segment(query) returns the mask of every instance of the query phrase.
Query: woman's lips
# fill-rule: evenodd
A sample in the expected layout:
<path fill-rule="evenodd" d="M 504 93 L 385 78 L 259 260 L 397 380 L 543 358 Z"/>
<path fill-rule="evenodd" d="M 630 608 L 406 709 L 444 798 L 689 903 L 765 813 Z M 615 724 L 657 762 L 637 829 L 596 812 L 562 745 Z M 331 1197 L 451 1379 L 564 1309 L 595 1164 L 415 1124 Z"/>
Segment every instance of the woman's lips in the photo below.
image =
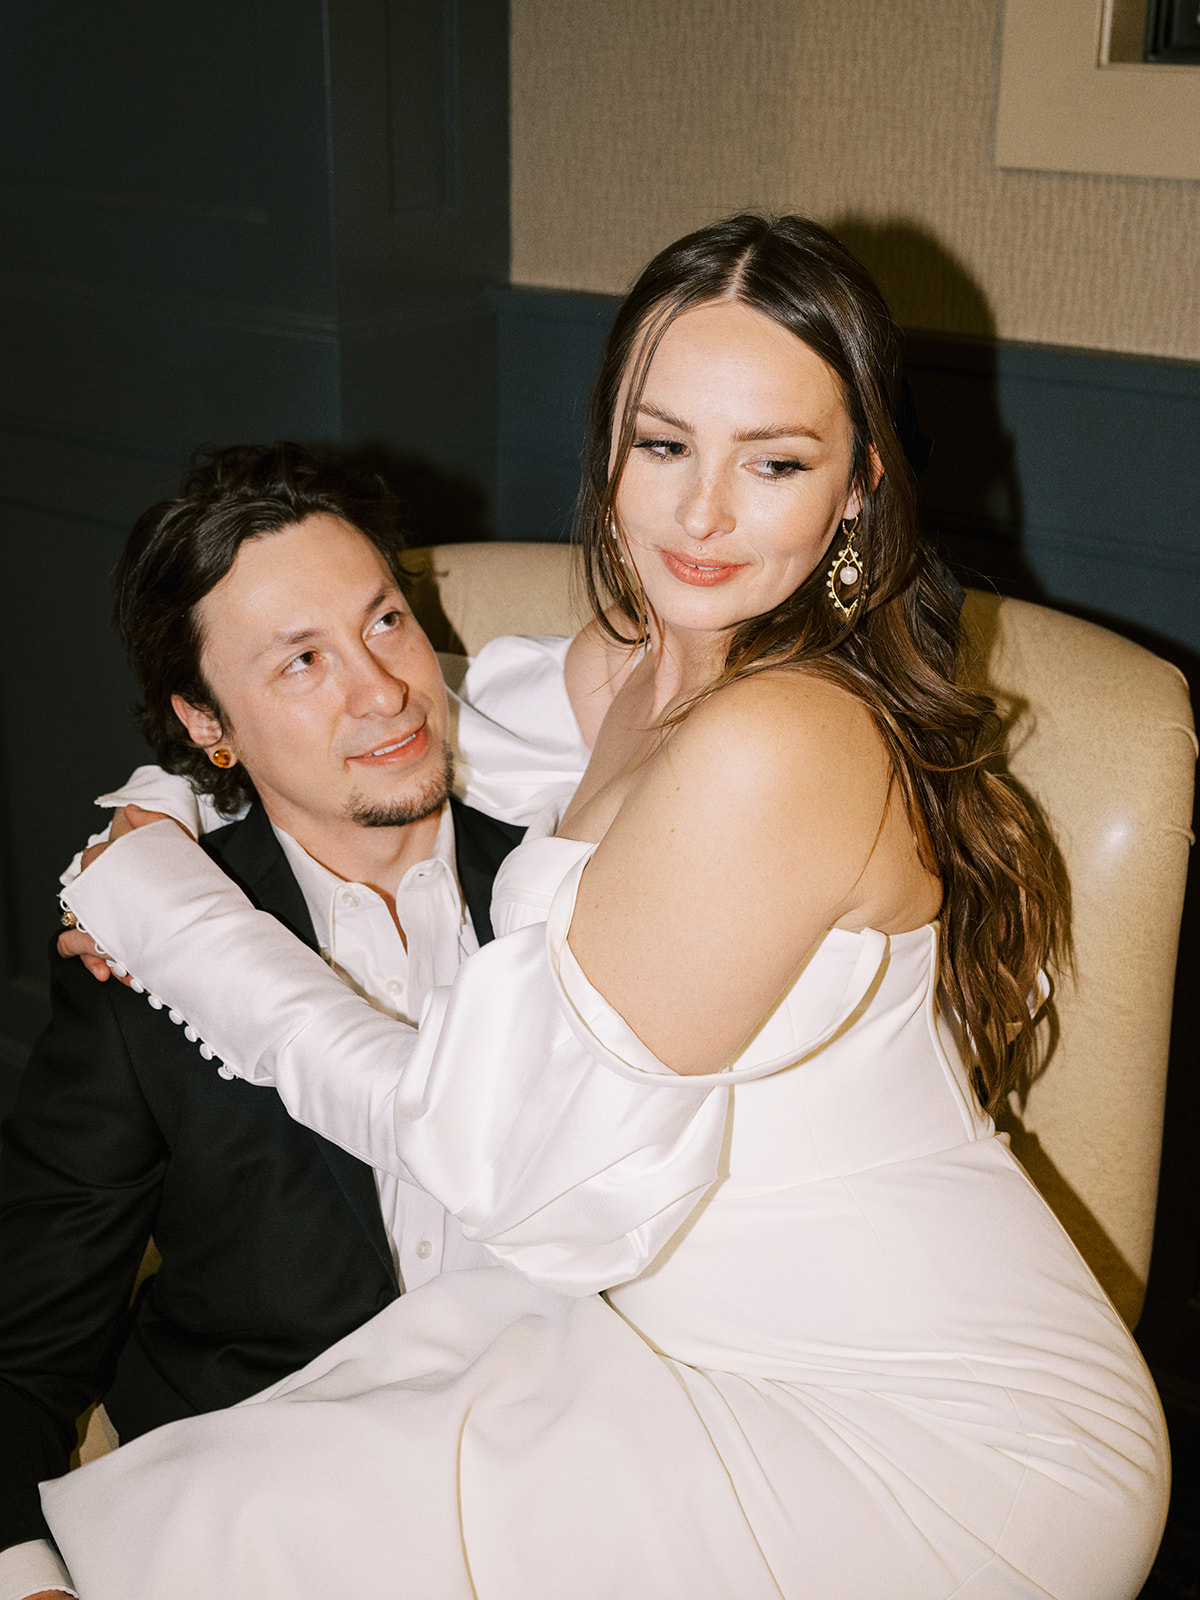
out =
<path fill-rule="evenodd" d="M 429 747 L 429 736 L 427 723 L 422 723 L 419 728 L 404 736 L 381 742 L 370 751 L 348 758 L 357 765 L 379 767 L 407 763 L 422 757 Z"/>
<path fill-rule="evenodd" d="M 719 585 L 743 570 L 744 564 L 726 563 L 702 557 L 689 558 L 662 548 L 659 552 L 664 564 L 672 575 L 684 583 L 700 587 L 709 587 Z"/>

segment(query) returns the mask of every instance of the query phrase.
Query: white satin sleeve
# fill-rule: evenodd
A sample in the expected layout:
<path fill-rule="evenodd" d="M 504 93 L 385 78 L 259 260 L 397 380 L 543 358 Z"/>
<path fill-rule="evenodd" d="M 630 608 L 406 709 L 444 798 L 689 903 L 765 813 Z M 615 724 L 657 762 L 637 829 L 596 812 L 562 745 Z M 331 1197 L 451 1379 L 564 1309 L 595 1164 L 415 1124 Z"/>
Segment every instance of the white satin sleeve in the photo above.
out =
<path fill-rule="evenodd" d="M 435 991 L 419 1033 L 387 1018 L 353 995 L 320 960 L 269 916 L 255 911 L 218 868 L 173 825 L 161 822 L 120 839 L 64 893 L 63 900 L 110 953 L 223 1058 L 225 1073 L 275 1085 L 292 1115 L 358 1156 L 422 1186 L 459 1218 L 467 1235 L 531 1281 L 579 1295 L 624 1282 L 644 1270 L 715 1179 L 728 1108 L 724 1089 L 678 1077 L 649 1057 L 645 1071 L 615 1071 L 564 1009 L 544 925 L 535 923 L 498 939 L 465 961 L 452 987 Z M 561 891 L 573 897 L 575 873 Z"/>
<path fill-rule="evenodd" d="M 497 819 L 526 824 L 548 808 L 562 809 L 578 785 L 590 758 L 566 691 L 564 668 L 569 638 L 504 636 L 491 641 L 469 663 L 442 658 L 451 698 L 451 740 L 456 756 L 456 792 L 460 798 Z"/>
<path fill-rule="evenodd" d="M 94 804 L 103 808 L 115 809 L 132 803 L 148 810 L 159 812 L 176 820 L 195 838 L 235 819 L 218 812 L 210 796 L 197 792 L 185 777 L 167 772 L 154 764 L 145 764 L 136 768 L 124 784 L 117 789 L 96 797 Z M 82 869 L 82 852 L 77 852 L 68 866 L 60 875 L 60 882 L 65 885 L 73 881 Z M 107 826 L 87 840 L 89 846 L 108 840 L 111 827 Z M 245 806 L 236 815 L 245 815 Z"/>

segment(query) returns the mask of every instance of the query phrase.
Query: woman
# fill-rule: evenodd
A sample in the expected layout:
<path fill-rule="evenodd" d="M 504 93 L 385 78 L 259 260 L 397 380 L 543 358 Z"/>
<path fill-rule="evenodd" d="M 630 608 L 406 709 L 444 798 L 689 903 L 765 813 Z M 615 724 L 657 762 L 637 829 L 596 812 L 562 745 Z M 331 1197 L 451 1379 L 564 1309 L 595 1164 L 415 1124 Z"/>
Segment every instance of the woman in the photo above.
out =
<path fill-rule="evenodd" d="M 617 317 L 597 391 L 580 522 L 595 620 L 568 652 L 567 687 L 593 757 L 555 837 L 524 843 L 496 881 L 497 942 L 469 961 L 414 1037 L 366 1010 L 213 878 L 179 831 L 164 823 L 122 841 L 67 894 L 83 925 L 191 1021 L 232 1072 L 276 1083 L 295 1115 L 429 1187 L 504 1266 L 445 1277 L 415 1292 L 265 1397 L 155 1434 L 45 1490 L 49 1518 L 86 1600 L 157 1595 L 603 1596 L 1133 1597 L 1147 1572 L 1165 1516 L 1166 1452 L 1159 1404 L 1132 1340 L 989 1121 L 1030 1044 L 1029 997 L 1061 946 L 1049 853 L 1016 793 L 990 769 L 995 727 L 986 703 L 955 685 L 956 608 L 915 535 L 912 489 L 894 427 L 899 357 L 887 309 L 857 262 L 813 223 L 742 216 L 690 235 L 650 263 Z M 359 1086 L 357 1114 L 325 1102 L 333 1074 Z"/>

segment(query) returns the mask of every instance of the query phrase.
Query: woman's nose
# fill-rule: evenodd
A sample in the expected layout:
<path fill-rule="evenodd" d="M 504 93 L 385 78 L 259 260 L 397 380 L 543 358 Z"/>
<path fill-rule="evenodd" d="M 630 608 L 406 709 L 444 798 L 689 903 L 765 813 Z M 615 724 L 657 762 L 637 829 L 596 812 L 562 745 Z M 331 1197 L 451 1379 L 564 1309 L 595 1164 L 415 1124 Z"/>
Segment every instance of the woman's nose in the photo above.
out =
<path fill-rule="evenodd" d="M 677 520 L 689 537 L 701 541 L 714 535 L 731 532 L 736 522 L 729 486 L 723 473 L 698 473 L 689 484 L 677 510 Z"/>

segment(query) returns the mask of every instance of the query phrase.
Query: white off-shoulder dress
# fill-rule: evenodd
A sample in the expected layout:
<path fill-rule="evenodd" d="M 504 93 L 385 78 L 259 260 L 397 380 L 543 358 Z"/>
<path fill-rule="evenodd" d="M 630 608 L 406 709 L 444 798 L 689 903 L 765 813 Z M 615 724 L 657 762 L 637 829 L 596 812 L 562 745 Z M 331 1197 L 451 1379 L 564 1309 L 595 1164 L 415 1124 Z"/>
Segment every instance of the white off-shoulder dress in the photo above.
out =
<path fill-rule="evenodd" d="M 371 1011 L 239 897 L 169 823 L 123 839 L 67 893 L 82 922 L 193 1026 L 231 1072 L 276 1085 L 296 1114 L 360 1154 L 427 1185 L 489 1249 L 497 1266 L 444 1276 L 411 1293 L 276 1388 L 231 1410 L 168 1426 L 43 1489 L 48 1518 L 85 1600 L 329 1600 L 380 1594 L 411 1600 L 779 1600 L 1133 1600 L 1162 1534 L 1169 1471 L 1160 1406 L 1134 1342 L 1043 1201 L 976 1104 L 937 998 L 937 928 L 897 936 L 831 931 L 730 1071 L 697 1080 L 667 1073 L 584 977 L 565 940 L 588 845 L 532 838 L 513 853 L 495 884 L 496 939 L 434 1000 L 419 1037 Z M 187 928 L 186 959 L 172 954 L 174 931 Z"/>

